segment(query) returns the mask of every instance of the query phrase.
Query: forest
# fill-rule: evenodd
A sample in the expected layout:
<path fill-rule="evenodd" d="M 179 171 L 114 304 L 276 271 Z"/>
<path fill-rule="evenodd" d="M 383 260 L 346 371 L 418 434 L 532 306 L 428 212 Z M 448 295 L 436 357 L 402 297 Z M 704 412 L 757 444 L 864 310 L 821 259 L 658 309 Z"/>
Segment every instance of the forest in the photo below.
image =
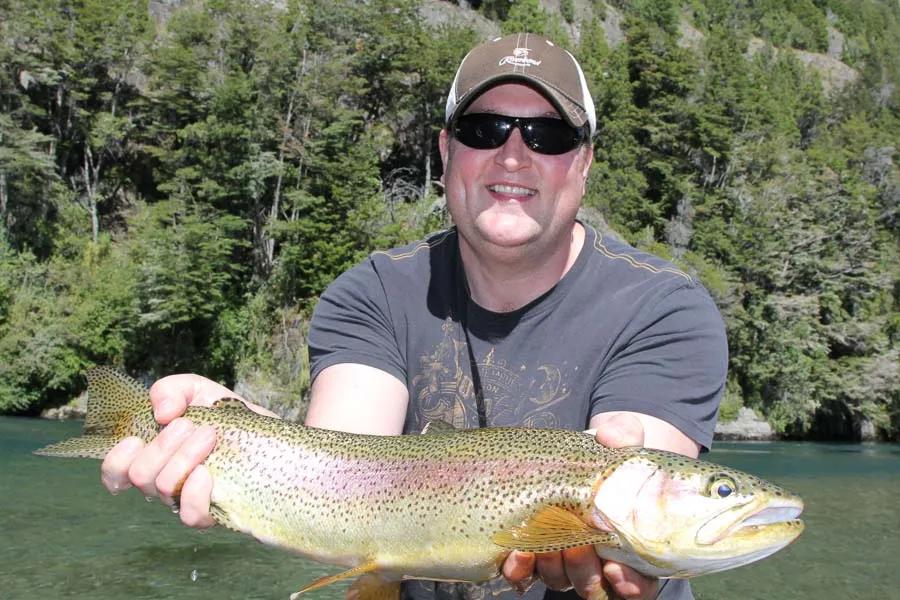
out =
<path fill-rule="evenodd" d="M 672 261 L 704 282 L 726 319 L 730 351 L 729 380 L 719 419 L 732 419 L 742 405 L 753 409 L 787 439 L 856 439 L 866 429 L 882 439 L 900 440 L 900 167 L 900 6 L 894 0 L 514 0 L 364 0 L 0 0 L 0 414 L 30 414 L 71 401 L 84 387 L 83 371 L 97 364 L 114 364 L 147 380 L 177 372 L 202 372 L 289 416 L 301 416 L 309 382 L 304 332 L 317 297 L 334 277 L 372 251 L 412 241 L 450 224 L 443 202 L 437 145 L 446 93 L 459 60 L 473 44 L 503 32 L 528 31 L 544 34 L 575 53 L 585 69 L 599 114 L 595 157 L 581 218 L 608 233 Z"/>

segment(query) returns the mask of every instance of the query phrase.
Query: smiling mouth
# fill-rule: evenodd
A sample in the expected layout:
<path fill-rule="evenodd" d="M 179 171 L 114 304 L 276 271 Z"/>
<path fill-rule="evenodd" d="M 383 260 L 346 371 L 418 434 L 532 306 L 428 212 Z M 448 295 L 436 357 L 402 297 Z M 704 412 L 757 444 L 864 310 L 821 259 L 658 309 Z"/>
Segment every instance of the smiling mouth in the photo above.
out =
<path fill-rule="evenodd" d="M 536 194 L 535 190 L 528 188 L 502 184 L 488 185 L 489 191 L 501 194 L 517 196 L 532 196 Z"/>

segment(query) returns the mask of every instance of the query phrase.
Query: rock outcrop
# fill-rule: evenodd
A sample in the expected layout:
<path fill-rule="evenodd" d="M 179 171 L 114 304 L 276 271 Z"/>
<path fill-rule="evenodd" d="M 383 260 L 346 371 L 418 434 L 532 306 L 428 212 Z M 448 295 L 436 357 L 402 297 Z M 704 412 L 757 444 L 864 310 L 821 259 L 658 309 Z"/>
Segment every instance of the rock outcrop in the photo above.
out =
<path fill-rule="evenodd" d="M 84 419 L 86 414 L 87 396 L 86 392 L 80 395 L 66 405 L 46 409 L 41 412 L 41 418 L 52 420 L 69 420 Z"/>
<path fill-rule="evenodd" d="M 726 441 L 733 440 L 746 440 L 759 441 L 776 439 L 776 435 L 770 424 L 757 416 L 753 410 L 745 406 L 739 409 L 737 418 L 733 421 L 716 423 L 714 439 Z"/>

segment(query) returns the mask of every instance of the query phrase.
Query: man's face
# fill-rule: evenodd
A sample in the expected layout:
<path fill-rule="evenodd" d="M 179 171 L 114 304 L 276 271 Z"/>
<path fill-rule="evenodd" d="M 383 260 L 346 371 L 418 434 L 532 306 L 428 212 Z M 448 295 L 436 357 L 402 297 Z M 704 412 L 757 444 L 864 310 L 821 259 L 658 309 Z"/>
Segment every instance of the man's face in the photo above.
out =
<path fill-rule="evenodd" d="M 504 145 L 494 149 L 473 149 L 452 138 L 445 129 L 441 132 L 440 146 L 444 169 L 444 181 L 448 208 L 464 242 L 475 248 L 509 258 L 527 255 L 531 251 L 547 251 L 555 243 L 567 243 L 584 190 L 585 182 L 592 159 L 591 146 L 582 145 L 560 156 L 535 153 L 524 144 L 519 128 L 515 128 Z M 490 88 L 468 106 L 466 113 L 494 113 L 517 117 L 559 117 L 558 112 L 546 98 L 531 87 L 516 83 L 507 83 Z"/>

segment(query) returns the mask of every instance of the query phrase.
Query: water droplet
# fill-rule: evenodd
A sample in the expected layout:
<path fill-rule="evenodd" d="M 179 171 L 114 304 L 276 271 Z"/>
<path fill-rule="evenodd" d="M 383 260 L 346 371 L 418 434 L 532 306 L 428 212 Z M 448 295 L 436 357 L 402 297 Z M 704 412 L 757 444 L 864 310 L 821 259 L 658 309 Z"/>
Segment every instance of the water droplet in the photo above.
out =
<path fill-rule="evenodd" d="M 150 496 L 145 496 L 144 498 L 146 502 L 153 502 L 154 498 Z"/>
<path fill-rule="evenodd" d="M 198 571 L 195 569 L 191 571 L 190 577 L 192 582 L 193 582 L 197 581 L 198 577 Z"/>
<path fill-rule="evenodd" d="M 171 509 L 172 513 L 175 514 L 179 514 L 179 507 L 177 506 L 172 506 Z"/>
<path fill-rule="evenodd" d="M 195 546 L 193 549 L 194 554 L 195 553 L 198 552 L 198 547 Z"/>

